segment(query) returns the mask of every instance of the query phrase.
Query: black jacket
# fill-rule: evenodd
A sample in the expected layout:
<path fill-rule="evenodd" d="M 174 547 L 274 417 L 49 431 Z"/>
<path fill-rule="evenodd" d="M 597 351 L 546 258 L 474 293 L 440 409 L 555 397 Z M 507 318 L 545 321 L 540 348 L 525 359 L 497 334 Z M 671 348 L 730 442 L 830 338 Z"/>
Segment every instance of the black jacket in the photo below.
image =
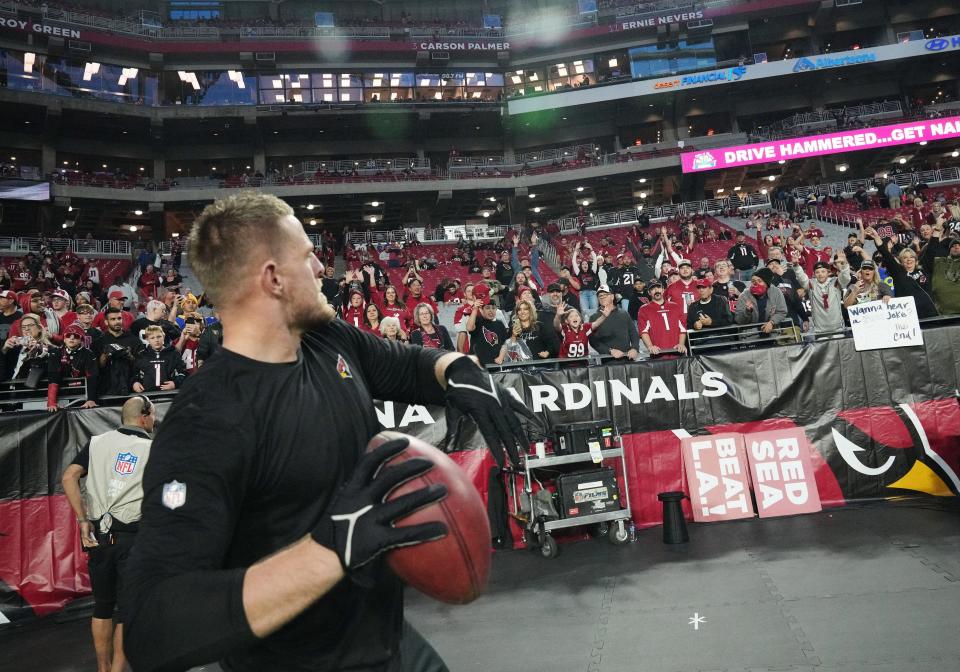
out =
<path fill-rule="evenodd" d="M 214 355 L 222 347 L 223 335 L 223 327 L 221 322 L 216 322 L 207 326 L 203 331 L 200 337 L 197 349 L 196 356 L 199 361 L 204 362 Z"/>
<path fill-rule="evenodd" d="M 688 306 L 688 323 L 687 327 L 690 332 L 694 332 L 694 325 L 700 319 L 701 315 L 705 315 L 711 318 L 712 324 L 708 326 L 703 326 L 703 329 L 710 329 L 730 326 L 733 322 L 733 315 L 730 309 L 728 301 L 724 297 L 714 294 L 706 305 L 699 300 L 695 301 Z"/>
<path fill-rule="evenodd" d="M 448 351 L 454 351 L 453 343 L 447 329 L 441 325 L 435 325 L 436 335 L 440 340 L 441 345 L 440 349 Z M 423 346 L 423 331 L 418 328 L 410 331 L 410 343 L 413 345 Z"/>
<path fill-rule="evenodd" d="M 64 348 L 52 348 L 48 358 L 48 370 L 49 384 L 62 388 L 64 379 L 73 378 L 87 378 L 87 400 L 97 402 L 99 399 L 99 366 L 96 355 L 90 350 L 84 347 L 79 347 L 71 352 Z"/>
<path fill-rule="evenodd" d="M 133 378 L 133 366 L 138 354 L 142 348 L 142 344 L 136 336 L 126 332 L 117 337 L 108 332 L 104 334 L 101 343 L 101 359 L 106 359 L 100 371 L 100 394 L 105 395 L 130 395 Z"/>
<path fill-rule="evenodd" d="M 187 376 L 185 364 L 180 353 L 171 345 L 158 352 L 150 348 L 143 351 L 137 359 L 134 366 L 134 382 L 140 382 L 146 391 L 154 391 L 160 389 L 160 385 L 171 380 L 179 388 Z"/>

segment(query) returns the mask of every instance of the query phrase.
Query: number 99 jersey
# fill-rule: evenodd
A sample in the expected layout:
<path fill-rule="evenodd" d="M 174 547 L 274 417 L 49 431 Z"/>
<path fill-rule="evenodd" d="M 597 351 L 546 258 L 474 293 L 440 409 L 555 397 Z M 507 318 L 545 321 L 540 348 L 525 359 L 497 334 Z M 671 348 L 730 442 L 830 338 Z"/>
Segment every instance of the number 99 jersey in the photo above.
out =
<path fill-rule="evenodd" d="M 560 358 L 573 358 L 586 357 L 589 351 L 589 344 L 588 339 L 592 331 L 592 323 L 582 323 L 579 330 L 572 329 L 568 324 L 564 323 L 561 328 L 562 334 L 562 344 L 560 350 Z"/>

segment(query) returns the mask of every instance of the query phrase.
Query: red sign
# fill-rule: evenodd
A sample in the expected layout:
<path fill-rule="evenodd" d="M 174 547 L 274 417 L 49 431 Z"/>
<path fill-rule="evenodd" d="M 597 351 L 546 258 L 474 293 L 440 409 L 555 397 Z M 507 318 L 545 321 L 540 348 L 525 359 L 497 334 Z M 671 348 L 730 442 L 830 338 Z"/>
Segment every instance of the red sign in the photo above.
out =
<path fill-rule="evenodd" d="M 814 512 L 822 509 L 811 463 L 810 448 L 802 428 L 792 428 L 783 430 L 748 434 L 744 436 L 759 516 L 763 518 Z"/>
<path fill-rule="evenodd" d="M 743 436 L 736 433 L 682 438 L 681 447 L 694 520 L 698 522 L 709 522 L 753 517 L 754 511 L 749 492 L 749 482 Z"/>

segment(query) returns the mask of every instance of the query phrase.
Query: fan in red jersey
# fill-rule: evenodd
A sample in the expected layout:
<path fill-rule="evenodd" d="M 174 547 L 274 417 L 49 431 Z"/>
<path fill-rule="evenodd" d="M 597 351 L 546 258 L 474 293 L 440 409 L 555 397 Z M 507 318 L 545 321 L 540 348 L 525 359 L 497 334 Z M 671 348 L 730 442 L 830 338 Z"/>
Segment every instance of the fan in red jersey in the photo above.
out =
<path fill-rule="evenodd" d="M 663 286 L 657 281 L 652 281 L 648 286 L 648 292 L 651 298 L 651 302 L 641 307 L 638 313 L 638 327 L 641 338 L 651 355 L 657 355 L 664 351 L 676 352 L 682 354 L 686 352 L 685 340 L 687 332 L 683 310 L 679 304 L 665 301 Z"/>
<path fill-rule="evenodd" d="M 356 288 L 350 290 L 348 302 L 342 309 L 342 319 L 353 326 L 359 328 L 364 324 L 365 312 L 365 305 L 364 296 L 362 290 Z"/>
<path fill-rule="evenodd" d="M 589 349 L 589 337 L 595 328 L 600 326 L 612 310 L 609 306 L 602 310 L 593 323 L 584 323 L 580 311 L 565 305 L 561 302 L 557 307 L 553 323 L 562 340 L 559 357 L 564 358 L 578 358 L 587 356 Z"/>
<path fill-rule="evenodd" d="M 679 275 L 679 279 L 668 287 L 664 295 L 666 300 L 678 304 L 681 308 L 685 320 L 686 318 L 688 306 L 699 298 L 697 294 L 696 278 L 694 276 L 691 262 L 686 259 L 681 259 L 678 265 Z"/>

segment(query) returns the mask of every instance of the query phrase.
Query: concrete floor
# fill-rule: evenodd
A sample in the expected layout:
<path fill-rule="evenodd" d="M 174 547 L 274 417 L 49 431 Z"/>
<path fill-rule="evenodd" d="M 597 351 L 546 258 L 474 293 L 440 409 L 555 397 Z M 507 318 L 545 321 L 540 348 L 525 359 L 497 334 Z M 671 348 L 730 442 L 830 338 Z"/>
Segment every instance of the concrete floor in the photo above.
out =
<path fill-rule="evenodd" d="M 497 553 L 489 593 L 472 605 L 449 608 L 410 592 L 406 616 L 445 658 L 452 672 L 582 672 L 685 672 L 722 670 L 840 672 L 943 672 L 960 670 L 960 506 L 953 500 L 867 504 L 793 518 L 690 525 L 691 542 L 682 548 L 662 545 L 659 527 L 640 532 L 636 544 L 616 548 L 603 539 L 566 544 L 553 561 L 527 551 Z M 11 631 L 0 631 L 0 671 L 67 672 L 95 669 L 86 620 L 57 625 L 49 621 Z M 705 619 L 696 629 L 689 622 L 696 614 Z"/>

